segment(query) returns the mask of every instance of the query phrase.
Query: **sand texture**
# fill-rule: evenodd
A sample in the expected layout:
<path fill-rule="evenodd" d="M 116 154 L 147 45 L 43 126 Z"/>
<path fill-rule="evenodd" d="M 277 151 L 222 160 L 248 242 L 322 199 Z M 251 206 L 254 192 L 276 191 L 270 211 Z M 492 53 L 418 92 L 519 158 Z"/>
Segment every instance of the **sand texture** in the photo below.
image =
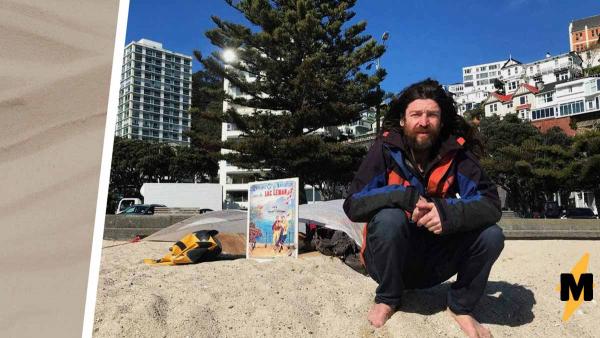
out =
<path fill-rule="evenodd" d="M 0 136 L 0 224 L 4 230 L 0 239 L 0 304 L 0 337 L 27 337 L 31 336 L 66 337 L 81 335 L 95 213 L 117 18 L 118 1 L 74 0 L 1 0 L 0 8 Z"/>
<path fill-rule="evenodd" d="M 284 258 L 266 262 L 242 259 L 172 267 L 150 267 L 141 262 L 143 258 L 160 258 L 171 244 L 155 242 L 131 243 L 104 241 L 94 331 L 96 337 L 360 337 L 462 337 L 462 333 L 444 311 L 447 283 L 431 289 L 406 292 L 401 309 L 381 329 L 373 329 L 365 318 L 372 301 L 376 284 L 370 278 L 356 273 L 337 259 L 313 253 L 302 255 L 298 259 Z M 477 307 L 475 315 L 490 328 L 496 337 L 524 337 L 545 336 L 592 337 L 598 334 L 600 313 L 596 300 L 584 303 L 567 323 L 561 321 L 564 305 L 555 289 L 561 272 L 568 272 L 586 251 L 591 253 L 590 268 L 592 273 L 600 257 L 600 241 L 507 241 L 505 249 L 492 272 L 485 295 Z"/>

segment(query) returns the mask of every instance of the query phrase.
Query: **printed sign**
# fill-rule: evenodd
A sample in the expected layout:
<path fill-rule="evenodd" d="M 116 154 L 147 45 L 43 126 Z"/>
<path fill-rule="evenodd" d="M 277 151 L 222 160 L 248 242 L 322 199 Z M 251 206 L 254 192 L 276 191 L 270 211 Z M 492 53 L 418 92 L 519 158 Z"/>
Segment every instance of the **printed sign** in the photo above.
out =
<path fill-rule="evenodd" d="M 248 222 L 246 258 L 271 258 L 287 256 L 297 257 L 298 241 L 298 178 L 285 179 L 250 183 L 248 193 Z"/>

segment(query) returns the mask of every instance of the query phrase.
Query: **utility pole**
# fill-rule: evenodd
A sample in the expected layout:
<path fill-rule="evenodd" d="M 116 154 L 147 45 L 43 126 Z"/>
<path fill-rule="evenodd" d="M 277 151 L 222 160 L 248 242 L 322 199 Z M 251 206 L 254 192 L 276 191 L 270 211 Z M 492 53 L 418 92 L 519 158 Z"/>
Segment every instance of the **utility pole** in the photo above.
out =
<path fill-rule="evenodd" d="M 376 106 L 376 136 L 380 135 L 380 129 L 381 131 L 380 122 L 381 118 L 380 107 L 382 102 L 381 99 L 382 98 L 381 91 L 381 87 L 379 83 L 378 82 L 377 89 L 377 94 L 378 98 Z M 381 38 L 383 43 L 384 48 L 386 42 L 389 38 L 390 35 L 388 31 L 384 32 Z M 379 70 L 380 66 L 380 56 L 377 60 L 376 66 L 376 70 Z"/>

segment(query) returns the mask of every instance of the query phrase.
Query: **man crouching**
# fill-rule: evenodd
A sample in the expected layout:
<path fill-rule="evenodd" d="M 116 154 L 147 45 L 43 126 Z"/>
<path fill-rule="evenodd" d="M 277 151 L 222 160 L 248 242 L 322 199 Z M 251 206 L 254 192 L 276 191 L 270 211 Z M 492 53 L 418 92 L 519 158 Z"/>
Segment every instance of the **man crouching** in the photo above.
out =
<path fill-rule="evenodd" d="M 428 79 L 405 88 L 392 102 L 383 124 L 383 134 L 377 138 L 351 184 L 349 195 L 344 203 L 344 211 L 353 222 L 366 222 L 361 257 L 369 274 L 378 284 L 374 304 L 368 315 L 368 320 L 376 327 L 382 326 L 399 307 L 403 291 L 407 289 L 429 288 L 445 281 L 457 273 L 457 280 L 451 286 L 447 296 L 448 312 L 469 337 L 489 337 L 491 332 L 472 317 L 472 311 L 484 292 L 492 266 L 504 248 L 504 236 L 500 227 L 496 225 L 501 216 L 500 204 L 497 189 L 482 170 L 478 158 L 483 152 L 482 144 L 474 135 L 474 131 L 457 112 L 452 99 L 436 81 Z"/>

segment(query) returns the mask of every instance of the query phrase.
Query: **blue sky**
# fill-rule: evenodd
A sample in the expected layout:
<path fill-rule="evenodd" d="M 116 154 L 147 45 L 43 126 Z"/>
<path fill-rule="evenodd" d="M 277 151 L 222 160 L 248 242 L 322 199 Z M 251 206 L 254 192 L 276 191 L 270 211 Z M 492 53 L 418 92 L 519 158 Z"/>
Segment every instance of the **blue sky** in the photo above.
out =
<path fill-rule="evenodd" d="M 427 77 L 432 77 L 445 84 L 461 82 L 462 67 L 506 59 L 510 56 L 524 63 L 543 58 L 547 51 L 553 55 L 569 51 L 568 24 L 575 19 L 600 14 L 600 2 L 596 0 L 552 0 L 436 1 L 432 0 L 406 1 L 359 0 L 354 8 L 356 15 L 352 22 L 367 20 L 367 33 L 379 39 L 385 30 L 390 33 L 386 52 L 381 60 L 382 66 L 387 69 L 388 75 L 381 88 L 396 93 L 406 86 Z M 204 35 L 205 31 L 215 27 L 209 16 L 216 15 L 226 20 L 241 23 L 247 23 L 241 15 L 221 0 L 131 0 L 127 28 L 126 43 L 143 38 L 162 42 L 165 49 L 191 55 L 193 50 L 200 50 L 205 56 L 216 49 Z M 200 70 L 200 64 L 194 60 L 193 71 Z"/>

